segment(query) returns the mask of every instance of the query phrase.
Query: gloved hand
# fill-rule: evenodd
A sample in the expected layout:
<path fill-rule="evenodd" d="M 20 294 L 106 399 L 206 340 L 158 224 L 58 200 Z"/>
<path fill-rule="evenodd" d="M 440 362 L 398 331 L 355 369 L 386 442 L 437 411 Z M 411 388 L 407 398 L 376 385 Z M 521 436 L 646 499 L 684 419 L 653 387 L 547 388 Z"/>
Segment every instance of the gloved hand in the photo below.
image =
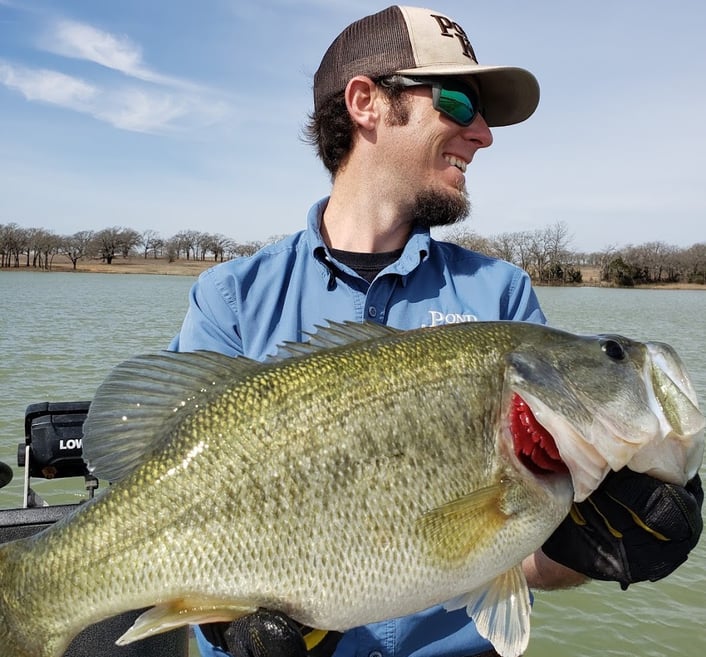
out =
<path fill-rule="evenodd" d="M 623 591 L 632 583 L 648 580 L 656 581 L 668 575 L 686 560 L 689 553 L 697 543 L 703 528 L 701 512 L 704 494 L 698 474 L 687 483 L 685 487 L 665 483 L 650 476 L 624 468 L 618 472 L 611 472 L 598 489 L 583 502 L 574 504 L 570 514 L 545 543 L 542 549 L 548 557 L 591 578 L 619 582 Z"/>
<path fill-rule="evenodd" d="M 230 623 L 216 623 L 199 626 L 208 641 L 226 650 L 234 657 L 306 657 L 307 650 L 298 624 L 281 612 L 260 609 L 256 612 Z"/>
<path fill-rule="evenodd" d="M 341 634 L 334 632 L 323 632 L 304 627 L 283 613 L 266 609 L 260 609 L 256 612 L 230 623 L 217 623 L 199 626 L 207 640 L 224 649 L 234 657 L 329 657 L 333 652 Z"/>

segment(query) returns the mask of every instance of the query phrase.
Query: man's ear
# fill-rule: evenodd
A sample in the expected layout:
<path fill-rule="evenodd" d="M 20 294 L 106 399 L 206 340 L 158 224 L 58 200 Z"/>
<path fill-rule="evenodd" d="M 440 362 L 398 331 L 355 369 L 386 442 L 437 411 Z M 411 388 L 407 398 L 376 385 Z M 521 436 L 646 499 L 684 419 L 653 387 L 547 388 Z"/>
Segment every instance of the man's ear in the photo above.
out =
<path fill-rule="evenodd" d="M 371 130 L 375 128 L 380 118 L 381 110 L 380 95 L 376 84 L 371 79 L 366 76 L 356 76 L 349 81 L 345 90 L 345 99 L 347 108 L 353 122 L 362 129 L 367 130 Z"/>

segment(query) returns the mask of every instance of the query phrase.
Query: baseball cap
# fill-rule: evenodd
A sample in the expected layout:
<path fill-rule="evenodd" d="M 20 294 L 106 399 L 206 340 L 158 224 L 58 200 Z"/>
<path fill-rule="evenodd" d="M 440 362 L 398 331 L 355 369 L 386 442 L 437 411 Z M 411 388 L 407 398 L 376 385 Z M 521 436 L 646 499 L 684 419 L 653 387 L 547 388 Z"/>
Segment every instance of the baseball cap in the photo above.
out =
<path fill-rule="evenodd" d="M 374 79 L 394 74 L 422 76 L 472 76 L 478 84 L 486 122 L 492 127 L 510 125 L 527 119 L 535 110 L 539 101 L 539 86 L 535 77 L 525 69 L 507 66 L 480 65 L 465 31 L 451 18 L 433 10 L 416 7 L 394 5 L 351 24 L 338 35 L 326 52 L 314 77 L 314 105 L 317 110 L 331 97 L 343 91 L 351 78 L 357 75 L 366 75 Z"/>

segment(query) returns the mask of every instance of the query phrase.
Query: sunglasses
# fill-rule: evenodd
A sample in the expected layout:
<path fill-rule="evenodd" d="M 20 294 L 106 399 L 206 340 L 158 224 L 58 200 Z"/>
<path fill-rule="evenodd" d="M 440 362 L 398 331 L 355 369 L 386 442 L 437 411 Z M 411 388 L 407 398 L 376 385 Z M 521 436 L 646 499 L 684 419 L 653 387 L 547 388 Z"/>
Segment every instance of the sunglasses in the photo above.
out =
<path fill-rule="evenodd" d="M 381 85 L 387 87 L 399 86 L 403 87 L 430 86 L 432 91 L 433 108 L 463 127 L 470 125 L 478 114 L 484 115 L 478 94 L 474 88 L 458 79 L 452 78 L 439 78 L 411 77 L 399 75 L 394 75 L 378 80 Z"/>

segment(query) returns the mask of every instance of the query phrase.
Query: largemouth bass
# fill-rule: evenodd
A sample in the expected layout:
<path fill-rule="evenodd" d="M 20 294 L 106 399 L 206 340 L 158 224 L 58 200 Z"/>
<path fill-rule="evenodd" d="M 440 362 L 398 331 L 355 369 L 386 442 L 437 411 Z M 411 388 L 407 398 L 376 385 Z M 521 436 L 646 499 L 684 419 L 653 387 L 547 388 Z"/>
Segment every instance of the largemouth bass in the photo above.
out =
<path fill-rule="evenodd" d="M 519 563 L 541 546 L 567 514 L 572 503 L 593 492 L 608 471 L 628 465 L 682 485 L 695 474 L 702 460 L 704 420 L 687 374 L 677 355 L 667 345 L 635 342 L 619 336 L 582 337 L 532 324 L 491 321 L 404 332 L 371 325 L 334 325 L 315 334 L 308 345 L 289 344 L 273 362 L 261 363 L 209 353 L 159 353 L 136 357 L 116 367 L 97 391 L 84 427 L 84 455 L 96 476 L 113 483 L 106 492 L 42 533 L 0 547 L 0 657 L 60 657 L 75 634 L 91 623 L 133 609 L 152 606 L 118 642 L 127 643 L 183 624 L 235 619 L 263 607 L 280 610 L 311 627 L 339 630 L 412 613 L 440 603 L 465 608 L 502 656 L 515 657 L 525 650 L 529 636 L 530 595 Z"/>

